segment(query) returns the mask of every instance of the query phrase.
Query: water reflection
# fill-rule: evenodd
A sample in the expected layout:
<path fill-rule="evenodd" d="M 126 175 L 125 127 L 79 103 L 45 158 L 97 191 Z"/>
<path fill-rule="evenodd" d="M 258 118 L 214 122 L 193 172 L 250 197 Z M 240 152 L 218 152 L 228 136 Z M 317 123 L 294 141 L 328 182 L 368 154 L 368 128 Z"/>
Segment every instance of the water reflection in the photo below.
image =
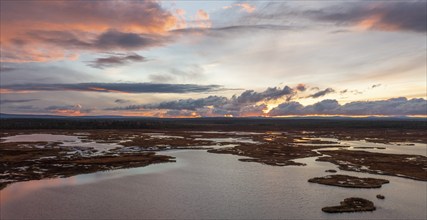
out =
<path fill-rule="evenodd" d="M 335 165 L 328 163 L 315 161 L 315 157 L 295 160 L 307 164 L 307 166 L 274 167 L 255 163 L 246 163 L 238 161 L 236 156 L 211 154 L 204 151 L 187 150 L 185 151 L 169 151 L 164 154 L 176 157 L 178 163 L 159 164 L 141 168 L 82 175 L 64 179 L 56 179 L 18 183 L 4 189 L 1 194 L 1 218 L 52 218 L 57 219 L 66 217 L 72 219 L 80 218 L 97 219 L 162 218 L 197 219 L 215 218 L 228 219 L 232 218 L 249 219 L 273 218 L 326 219 L 423 219 L 426 215 L 425 207 L 426 201 L 426 183 L 402 178 L 344 171 L 339 170 L 338 173 L 367 177 L 377 177 L 389 179 L 390 183 L 379 189 L 351 189 L 327 186 L 306 182 L 309 178 L 326 175 L 325 169 L 336 169 Z M 323 213 L 319 210 L 324 206 L 337 204 L 343 199 L 352 196 L 362 197 L 374 201 L 378 209 L 374 212 L 331 215 Z M 384 194 L 387 200 L 376 200 L 375 194 Z"/>

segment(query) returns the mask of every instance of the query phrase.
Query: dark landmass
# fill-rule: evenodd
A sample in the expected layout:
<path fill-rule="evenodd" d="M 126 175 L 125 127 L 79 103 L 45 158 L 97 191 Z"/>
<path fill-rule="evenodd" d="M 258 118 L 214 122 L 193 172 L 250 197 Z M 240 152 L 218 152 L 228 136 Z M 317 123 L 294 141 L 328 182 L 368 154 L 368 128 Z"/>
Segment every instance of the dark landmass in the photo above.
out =
<path fill-rule="evenodd" d="M 307 129 L 311 130 L 330 129 L 337 132 L 336 128 L 367 129 L 389 129 L 393 130 L 406 129 L 415 130 L 422 129 L 427 130 L 427 119 L 405 119 L 393 118 L 373 119 L 367 118 L 363 119 L 357 118 L 346 118 L 342 119 L 328 118 L 300 118 L 296 119 L 278 118 L 185 118 L 181 119 L 165 118 L 131 118 L 122 117 L 112 118 L 80 117 L 38 118 L 16 118 L 0 117 L 0 129 L 67 129 L 151 129 L 163 129 L 168 130 L 173 129 L 182 130 L 208 130 L 249 131 L 270 131 L 295 130 Z M 364 138 L 375 140 L 377 135 L 371 135 L 369 131 Z M 387 130 L 381 131 L 386 134 Z M 330 131 L 325 131 L 326 135 Z M 420 134 L 419 137 L 424 137 Z"/>
<path fill-rule="evenodd" d="M 384 147 L 352 147 L 355 149 L 387 149 Z"/>
<path fill-rule="evenodd" d="M 416 143 L 427 143 L 427 120 L 422 118 L 366 118 L 362 119 L 356 118 L 300 118 L 296 119 L 268 118 L 190 118 L 182 119 L 160 118 L 140 118 L 116 117 L 112 118 L 92 117 L 68 117 L 38 118 L 28 116 L 28 118 L 18 118 L 0 117 L 0 130 L 4 131 L 19 130 L 17 131 L 29 130 L 33 130 L 37 132 L 41 130 L 116 130 L 124 129 L 129 130 L 137 129 L 144 130 L 179 131 L 249 131 L 260 132 L 273 131 L 297 133 L 306 132 L 306 137 L 336 138 L 340 140 L 366 140 L 367 142 L 382 143 L 407 142 Z M 308 134 L 312 131 L 312 135 Z"/>
<path fill-rule="evenodd" d="M 385 196 L 381 194 L 378 194 L 377 193 L 376 198 L 381 199 L 385 199 Z"/>
<path fill-rule="evenodd" d="M 297 165 L 305 165 L 305 164 L 293 161 L 291 160 L 297 159 L 316 156 L 320 156 L 320 154 L 312 150 L 316 149 L 332 147 L 328 145 L 320 146 L 299 146 L 292 142 L 281 142 L 277 141 L 273 143 L 261 144 L 253 145 L 255 144 L 239 144 L 238 146 L 229 148 L 211 149 L 207 151 L 211 153 L 226 154 L 238 155 L 240 156 L 251 157 L 249 158 L 240 158 L 239 161 L 246 162 L 256 162 L 265 164 L 270 165 L 278 166 Z M 347 146 L 341 146 L 344 147 L 349 147 Z"/>
<path fill-rule="evenodd" d="M 334 119 L 287 119 L 239 118 L 235 119 L 217 118 L 183 119 L 121 118 L 0 118 L 0 138 L 21 134 L 58 134 L 79 136 L 82 143 L 91 143 L 114 144 L 118 146 L 103 153 L 91 147 L 73 147 L 61 142 L 24 142 L 16 143 L 0 142 L 0 187 L 13 182 L 56 177 L 62 177 L 106 170 L 144 166 L 155 163 L 173 162 L 173 158 L 154 153 L 172 149 L 207 149 L 210 153 L 231 154 L 247 157 L 238 159 L 245 162 L 256 162 L 276 166 L 305 165 L 292 160 L 302 158 L 320 156 L 319 161 L 326 161 L 339 165 L 340 169 L 354 171 L 396 176 L 426 181 L 426 157 L 413 155 L 396 155 L 372 153 L 364 151 L 320 150 L 324 148 L 347 148 L 339 141 L 344 140 L 364 140 L 371 142 L 408 144 L 415 143 L 427 143 L 427 126 L 424 120 L 366 120 L 348 119 L 344 120 Z"/>
<path fill-rule="evenodd" d="M 384 184 L 389 183 L 389 181 L 384 179 L 368 178 L 362 178 L 353 176 L 343 175 L 327 175 L 329 176 L 322 177 L 318 177 L 309 179 L 308 182 L 321 184 L 328 185 L 343 187 L 352 188 L 379 188 Z"/>
<path fill-rule="evenodd" d="M 337 171 L 333 169 L 328 169 L 330 170 L 325 170 L 325 172 L 334 173 L 338 172 Z"/>
<path fill-rule="evenodd" d="M 80 174 L 124 168 L 140 167 L 155 163 L 174 162 L 172 157 L 161 155 L 157 155 L 153 152 L 118 153 L 118 152 L 101 155 L 96 155 L 96 150 L 90 148 L 76 147 L 67 147 L 59 146 L 60 143 L 38 142 L 17 142 L 4 143 L 0 143 L 0 176 L 3 181 L 0 184 L 0 191 L 10 183 L 24 181 L 58 177 L 67 177 Z"/>
<path fill-rule="evenodd" d="M 320 152 L 326 156 L 318 158 L 317 161 L 323 161 L 330 162 L 339 166 L 339 169 L 350 171 L 362 172 L 375 174 L 395 176 L 407 178 L 424 181 L 427 181 L 427 157 L 419 155 L 411 155 L 391 154 L 377 153 L 364 151 L 334 150 L 321 150 Z"/>
<path fill-rule="evenodd" d="M 354 197 L 350 197 L 341 202 L 339 206 L 334 206 L 326 207 L 322 208 L 322 211 L 329 213 L 335 213 L 352 212 L 373 211 L 377 209 L 374 205 L 374 203 L 368 200 L 361 198 Z"/>

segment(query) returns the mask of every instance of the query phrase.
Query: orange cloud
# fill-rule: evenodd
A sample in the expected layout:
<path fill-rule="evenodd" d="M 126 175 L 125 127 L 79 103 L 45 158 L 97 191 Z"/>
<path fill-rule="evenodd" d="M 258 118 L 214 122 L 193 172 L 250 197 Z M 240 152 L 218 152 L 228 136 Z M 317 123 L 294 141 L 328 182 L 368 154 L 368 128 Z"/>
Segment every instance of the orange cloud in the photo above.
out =
<path fill-rule="evenodd" d="M 180 25 L 183 27 L 181 18 L 161 8 L 157 1 L 152 0 L 140 1 L 78 1 L 58 0 L 56 1 L 2 1 L 0 12 L 2 16 L 0 39 L 2 50 L 1 62 L 42 62 L 61 59 L 76 59 L 78 53 L 85 50 L 82 46 L 86 43 L 95 41 L 97 37 L 110 30 L 125 33 L 156 35 L 166 35 L 167 31 Z M 68 42 L 69 46 L 58 45 L 60 39 L 62 43 Z M 43 39 L 33 34 L 43 35 Z"/>
<path fill-rule="evenodd" d="M 185 17 L 186 11 L 182 9 L 179 9 L 175 10 L 175 16 L 177 19 L 175 27 L 175 29 L 183 29 L 187 27 L 187 25 Z"/>
<path fill-rule="evenodd" d="M 239 3 L 237 4 L 233 4 L 236 6 L 240 7 L 244 10 L 249 13 L 251 13 L 256 10 L 256 7 L 251 5 L 248 3 Z"/>
<path fill-rule="evenodd" d="M 50 106 L 45 109 L 51 113 L 58 115 L 71 116 L 81 116 L 86 115 L 86 114 L 91 112 L 93 110 L 89 109 L 84 109 L 82 105 L 78 104 L 74 105 L 56 106 Z"/>
<path fill-rule="evenodd" d="M 83 113 L 79 110 L 55 110 L 51 112 L 57 115 L 70 116 L 82 116 L 87 114 Z"/>
<path fill-rule="evenodd" d="M 395 31 L 408 31 L 421 33 L 425 33 L 427 28 L 426 15 L 426 1 L 390 1 L 388 2 L 375 2 L 371 3 L 361 2 L 350 4 L 341 4 L 337 6 L 316 11 L 314 10 L 303 12 L 303 14 L 307 15 L 318 21 L 331 21 L 341 25 L 354 25 L 357 29 L 368 30 Z"/>
<path fill-rule="evenodd" d="M 0 94 L 16 94 L 20 93 L 25 94 L 34 92 L 35 91 L 31 91 L 19 90 L 19 91 L 11 89 L 6 89 L 0 88 Z"/>
<path fill-rule="evenodd" d="M 210 19 L 209 14 L 205 11 L 201 9 L 199 9 L 196 14 L 195 17 L 196 23 L 199 28 L 208 28 L 212 26 L 212 23 Z"/>
<path fill-rule="evenodd" d="M 251 13 L 255 11 L 256 9 L 256 7 L 252 5 L 251 5 L 248 3 L 237 3 L 232 5 L 226 6 L 221 7 L 225 10 L 230 9 L 234 7 L 238 7 L 242 10 L 248 12 L 246 13 Z"/>
<path fill-rule="evenodd" d="M 383 20 L 384 15 L 382 14 L 377 14 L 364 18 L 357 23 L 356 26 L 359 29 L 366 30 L 373 29 L 377 29 L 387 31 L 395 31 L 400 29 L 399 25 L 396 24 L 383 22 L 384 18 Z"/>

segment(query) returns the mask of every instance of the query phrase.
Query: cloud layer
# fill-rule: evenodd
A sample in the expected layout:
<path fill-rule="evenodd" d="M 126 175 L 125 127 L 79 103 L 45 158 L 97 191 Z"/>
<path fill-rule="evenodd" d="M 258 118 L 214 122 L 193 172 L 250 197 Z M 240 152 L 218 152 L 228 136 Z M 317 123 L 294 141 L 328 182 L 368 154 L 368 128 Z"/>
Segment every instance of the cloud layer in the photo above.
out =
<path fill-rule="evenodd" d="M 210 116 L 222 116 L 226 115 L 239 116 L 262 116 L 267 109 L 265 102 L 282 99 L 286 100 L 290 100 L 300 91 L 306 87 L 301 85 L 301 84 L 294 88 L 285 85 L 283 88 L 276 87 L 268 88 L 260 93 L 253 90 L 247 90 L 239 95 L 234 95 L 230 98 L 219 96 L 210 96 L 205 98 L 193 99 L 183 99 L 175 101 L 170 101 L 151 104 L 135 105 L 130 105 L 123 107 L 108 108 L 105 110 L 122 111 L 133 111 L 162 110 L 166 111 L 165 116 L 187 115 Z"/>
<path fill-rule="evenodd" d="M 389 31 L 399 31 L 399 30 L 425 33 L 427 28 L 427 3 L 424 1 L 397 1 L 369 2 L 361 1 L 363 2 L 344 3 L 340 5 L 321 10 L 306 11 L 304 14 L 316 20 L 333 22 L 340 25 L 355 25 L 365 29 L 371 29 Z"/>
<path fill-rule="evenodd" d="M 150 104 L 136 105 L 130 105 L 123 107 L 106 108 L 105 110 L 112 111 L 148 112 L 156 110 L 157 114 L 154 116 L 171 117 L 192 117 L 196 116 L 207 117 L 214 117 L 233 116 L 237 117 L 258 116 L 269 116 L 320 115 L 339 115 L 358 116 L 381 115 L 390 116 L 413 115 L 427 115 L 427 101 L 421 98 L 417 99 L 409 99 L 403 97 L 377 101 L 353 102 L 341 105 L 335 100 L 329 99 L 323 100 L 311 105 L 304 106 L 300 103 L 292 100 L 294 96 L 298 94 L 298 88 L 301 89 L 301 85 L 294 88 L 286 86 L 283 88 L 269 88 L 262 92 L 255 92 L 252 90 L 245 91 L 239 95 L 235 95 L 230 98 L 219 96 L 210 96 L 205 98 L 193 99 L 184 99 Z M 281 101 L 281 104 L 269 110 L 267 102 L 272 100 Z M 329 91 L 327 89 L 320 92 Z"/>
<path fill-rule="evenodd" d="M 153 0 L 135 1 L 87 1 L 79 0 L 73 1 L 60 0 L 56 1 L 1 1 L 1 22 L 2 62 L 14 62 L 47 61 L 58 59 L 72 59 L 78 56 L 78 51 L 84 50 L 97 51 L 116 49 L 122 51 L 145 48 L 161 44 L 166 39 L 162 36 L 176 24 L 177 20 L 171 13 L 163 9 L 158 2 Z"/>
<path fill-rule="evenodd" d="M 109 67 L 121 66 L 127 64 L 137 62 L 144 62 L 146 59 L 142 56 L 139 55 L 135 53 L 129 53 L 127 54 L 122 54 L 112 55 L 107 57 L 99 58 L 93 61 L 90 61 L 88 65 L 95 68 L 103 69 Z"/>
<path fill-rule="evenodd" d="M 352 102 L 342 105 L 341 105 L 335 100 L 331 100 L 329 99 L 318 102 L 312 105 L 304 106 L 297 102 L 289 102 L 283 103 L 272 109 L 269 113 L 270 116 L 306 115 L 350 115 L 348 116 L 357 115 L 386 115 L 390 116 L 407 115 L 427 115 L 427 101 L 421 98 L 407 100 L 409 99 L 402 97 L 378 101 Z"/>
<path fill-rule="evenodd" d="M 224 89 L 218 85 L 208 85 L 186 84 L 171 84 L 149 83 L 77 83 L 75 84 L 22 84 L 2 85 L 1 93 L 24 93 L 40 91 L 70 91 L 93 92 L 116 93 L 186 93 L 209 92 L 221 90 Z"/>

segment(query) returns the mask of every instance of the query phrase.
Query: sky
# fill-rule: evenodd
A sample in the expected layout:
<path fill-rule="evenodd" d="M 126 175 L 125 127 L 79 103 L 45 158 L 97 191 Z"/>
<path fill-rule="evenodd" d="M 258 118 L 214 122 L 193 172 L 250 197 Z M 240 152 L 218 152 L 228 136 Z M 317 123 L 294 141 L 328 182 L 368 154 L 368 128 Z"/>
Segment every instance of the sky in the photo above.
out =
<path fill-rule="evenodd" d="M 113 115 L 159 117 L 247 117 L 330 116 L 334 115 L 357 116 L 427 116 L 426 39 L 427 1 L 203 1 L 155 0 L 133 1 L 1 0 L 0 27 L 1 58 L 0 63 L 0 112 L 12 114 L 41 114 L 74 116 L 95 115 Z"/>

